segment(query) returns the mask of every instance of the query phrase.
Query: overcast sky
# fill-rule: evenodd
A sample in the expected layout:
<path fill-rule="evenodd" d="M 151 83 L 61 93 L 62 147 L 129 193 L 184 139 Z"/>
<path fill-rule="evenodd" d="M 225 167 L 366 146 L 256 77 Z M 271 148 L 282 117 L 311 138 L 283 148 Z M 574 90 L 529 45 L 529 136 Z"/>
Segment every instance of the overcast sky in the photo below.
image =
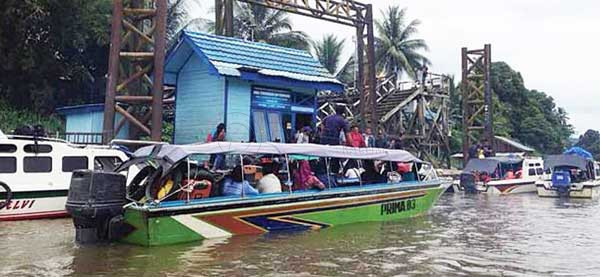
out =
<path fill-rule="evenodd" d="M 553 97 L 558 105 L 566 109 L 578 135 L 589 129 L 600 130 L 600 102 L 600 80 L 597 65 L 600 61 L 600 0 L 498 0 L 494 1 L 472 0 L 370 0 L 363 0 L 364 3 L 373 3 L 375 11 L 375 18 L 381 17 L 381 10 L 391 5 L 397 5 L 407 8 L 408 19 L 418 19 L 422 21 L 419 34 L 415 36 L 426 40 L 431 50 L 427 54 L 433 64 L 430 68 L 430 72 L 453 74 L 460 80 L 460 47 L 482 48 L 485 43 L 492 43 L 492 61 L 506 61 L 515 70 L 521 72 L 527 88 L 543 91 Z M 354 32 L 353 28 L 299 16 L 293 16 L 294 28 L 305 32 L 315 40 L 327 33 L 334 33 L 348 40 L 346 55 L 350 55 Z M 212 7 L 213 1 L 203 0 L 203 7 L 196 12 L 207 18 L 206 9 Z"/>

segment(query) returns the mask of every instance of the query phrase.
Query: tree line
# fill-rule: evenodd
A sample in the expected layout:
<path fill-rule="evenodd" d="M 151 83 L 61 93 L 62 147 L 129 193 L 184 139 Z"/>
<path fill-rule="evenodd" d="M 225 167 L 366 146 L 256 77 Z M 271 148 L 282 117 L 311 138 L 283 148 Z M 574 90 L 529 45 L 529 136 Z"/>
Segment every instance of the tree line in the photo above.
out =
<path fill-rule="evenodd" d="M 34 114 L 45 116 L 52 115 L 56 108 L 62 106 L 103 101 L 107 68 L 112 0 L 5 0 L 0 8 L 0 102 L 6 104 L 1 106 L 20 110 L 30 110 Z M 542 92 L 525 88 L 522 77 L 505 63 L 495 63 L 492 67 L 492 83 L 494 94 L 494 115 L 497 134 L 514 138 L 543 152 L 558 152 L 569 144 L 569 138 L 573 131 L 564 108 L 557 107 L 552 98 Z M 355 66 L 353 57 L 343 60 L 344 47 L 354 48 L 353 42 L 346 41 L 334 34 L 328 34 L 321 38 L 313 39 L 303 32 L 294 29 L 292 20 L 286 12 L 235 1 L 234 35 L 241 38 L 310 51 L 331 73 L 347 84 L 353 84 Z M 416 80 L 418 67 L 431 64 L 426 54 L 428 47 L 425 40 L 417 37 L 420 20 L 408 18 L 406 10 L 393 5 L 375 15 L 376 40 L 376 61 L 379 74 L 393 74 Z M 190 0 L 169 0 L 167 27 L 168 44 L 172 45 L 182 29 L 209 32 L 214 32 L 214 22 L 204 19 L 192 18 L 189 10 L 190 2 L 205 6 L 208 1 Z M 452 93 L 453 134 L 452 139 L 453 150 L 458 151 L 460 143 L 460 93 L 455 86 Z M 5 123 L 0 122 L 0 128 L 8 128 Z"/>

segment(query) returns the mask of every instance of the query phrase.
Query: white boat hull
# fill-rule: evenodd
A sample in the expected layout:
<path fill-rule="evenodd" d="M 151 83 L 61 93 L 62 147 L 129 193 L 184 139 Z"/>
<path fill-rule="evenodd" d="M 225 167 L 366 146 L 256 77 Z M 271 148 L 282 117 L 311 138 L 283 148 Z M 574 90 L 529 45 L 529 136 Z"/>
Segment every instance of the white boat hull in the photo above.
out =
<path fill-rule="evenodd" d="M 494 195 L 503 195 L 523 193 L 536 193 L 536 180 L 531 179 L 529 180 L 515 179 L 513 180 L 509 180 L 493 181 L 487 184 L 477 184 L 476 187 L 477 192 L 482 193 Z M 454 192 L 464 191 L 464 187 L 457 182 L 455 182 L 452 184 Z"/>
<path fill-rule="evenodd" d="M 65 207 L 67 196 L 55 196 L 53 197 L 25 198 L 15 199 L 11 200 L 7 205 L 0 210 L 0 221 L 19 220 L 53 218 L 65 217 L 69 216 L 66 212 Z"/>
<path fill-rule="evenodd" d="M 561 194 L 556 188 L 552 187 L 551 182 L 540 182 L 536 184 L 536 189 L 538 196 L 543 197 L 551 197 L 556 198 L 561 197 L 580 198 L 597 199 L 600 195 L 600 182 L 592 182 L 576 184 L 572 184 L 570 189 L 569 189 L 568 193 Z"/>

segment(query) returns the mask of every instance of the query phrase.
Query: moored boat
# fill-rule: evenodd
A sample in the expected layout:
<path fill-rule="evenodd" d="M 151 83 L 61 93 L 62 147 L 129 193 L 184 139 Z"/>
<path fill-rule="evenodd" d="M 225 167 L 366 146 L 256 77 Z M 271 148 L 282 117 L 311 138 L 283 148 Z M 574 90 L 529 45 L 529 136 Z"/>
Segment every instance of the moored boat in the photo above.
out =
<path fill-rule="evenodd" d="M 78 169 L 112 170 L 123 161 L 127 159 L 127 155 L 122 151 L 105 146 L 75 145 L 62 140 L 34 136 L 0 135 L 0 221 L 48 218 L 66 217 L 65 205 L 72 172 Z"/>
<path fill-rule="evenodd" d="M 538 197 L 560 197 L 583 198 L 598 198 L 600 195 L 600 165 L 591 159 L 591 154 L 589 158 L 578 155 L 570 154 L 564 154 L 560 155 L 553 155 L 545 157 L 547 176 L 536 183 Z"/>
<path fill-rule="evenodd" d="M 142 169 L 132 183 L 125 185 L 125 179 L 110 173 L 80 171 L 72 183 L 67 208 L 73 217 L 78 241 L 118 240 L 122 242 L 147 246 L 163 245 L 245 234 L 260 234 L 270 232 L 317 229 L 358 222 L 395 220 L 425 214 L 433 205 L 445 189 L 432 167 L 405 151 L 370 148 L 357 148 L 308 144 L 252 143 L 215 143 L 188 145 L 161 145 L 143 148 L 134 153 L 134 157 L 117 170 L 136 165 Z M 249 173 L 254 166 L 244 162 L 244 157 L 253 156 L 282 158 L 286 163 L 285 169 L 279 172 L 282 182 L 283 192 L 251 194 L 242 187 L 240 196 L 222 196 L 218 189 L 222 184 L 219 171 L 210 171 L 196 163 L 190 162 L 193 155 L 239 155 L 239 161 L 243 166 L 246 180 L 252 180 L 254 175 Z M 318 170 L 326 172 L 326 177 L 321 178 L 326 187 L 321 189 L 296 189 L 292 182 L 291 162 L 293 154 L 317 158 Z M 389 165 L 385 180 L 374 181 L 358 174 L 358 180 L 348 180 L 331 171 L 332 164 L 342 160 L 356 161 L 360 168 L 361 161 L 377 160 L 382 170 Z M 85 191 L 103 190 L 101 179 L 107 180 L 108 186 L 120 185 L 122 190 L 102 200 L 98 208 L 84 204 L 90 203 Z"/>
<path fill-rule="evenodd" d="M 460 177 L 460 181 L 455 183 L 455 191 L 462 190 L 470 192 L 502 195 L 520 193 L 532 193 L 536 191 L 535 182 L 543 177 L 544 173 L 543 168 L 544 161 L 538 157 L 531 157 L 523 158 L 516 156 L 514 157 L 491 157 L 483 159 L 473 159 L 469 160 Z"/>

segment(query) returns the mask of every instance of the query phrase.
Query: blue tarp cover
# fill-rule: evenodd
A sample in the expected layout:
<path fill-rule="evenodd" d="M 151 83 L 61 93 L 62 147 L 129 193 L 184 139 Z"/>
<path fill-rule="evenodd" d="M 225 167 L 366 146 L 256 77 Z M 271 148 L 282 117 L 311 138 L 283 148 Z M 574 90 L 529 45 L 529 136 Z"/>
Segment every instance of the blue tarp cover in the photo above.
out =
<path fill-rule="evenodd" d="M 577 147 L 573 147 L 565 151 L 563 154 L 568 155 L 577 155 L 584 158 L 589 159 L 593 159 L 593 155 L 591 153 L 584 149 L 576 146 Z"/>

